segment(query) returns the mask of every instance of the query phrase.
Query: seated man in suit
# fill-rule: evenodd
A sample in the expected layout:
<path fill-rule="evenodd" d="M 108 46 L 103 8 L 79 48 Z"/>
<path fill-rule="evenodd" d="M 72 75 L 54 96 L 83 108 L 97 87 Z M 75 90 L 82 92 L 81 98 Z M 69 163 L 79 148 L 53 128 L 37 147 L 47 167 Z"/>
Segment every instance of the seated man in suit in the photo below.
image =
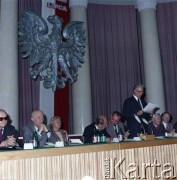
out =
<path fill-rule="evenodd" d="M 160 114 L 157 114 L 157 113 L 153 115 L 152 120 L 149 124 L 148 130 L 148 134 L 154 134 L 156 136 L 165 136 L 166 131 L 167 132 L 162 123 L 161 122 L 161 118 Z"/>
<path fill-rule="evenodd" d="M 51 134 L 48 130 L 45 124 L 43 123 L 44 119 L 44 115 L 42 111 L 40 110 L 35 110 L 37 111 L 33 111 L 31 117 L 31 122 L 25 126 L 23 127 L 23 131 L 24 143 L 25 141 L 28 142 L 32 142 L 32 137 L 34 133 L 37 133 L 38 142 L 40 147 L 44 146 Z"/>
<path fill-rule="evenodd" d="M 171 119 L 171 115 L 167 112 L 165 112 L 161 114 L 162 124 L 163 124 L 165 128 L 168 133 L 174 132 L 173 125 L 170 121 Z"/>
<path fill-rule="evenodd" d="M 0 147 L 12 147 L 16 145 L 16 141 L 18 138 L 18 134 L 14 126 L 10 125 L 10 123 L 8 121 L 10 120 L 8 115 L 7 114 L 5 110 L 1 109 L 0 110 Z"/>
<path fill-rule="evenodd" d="M 127 138 L 129 135 L 130 134 L 129 131 L 125 131 L 125 129 L 124 125 L 121 121 L 122 117 L 121 113 L 117 111 L 114 111 L 111 116 L 111 118 L 106 129 L 109 135 L 113 138 L 117 138 L 120 131 L 120 133 L 125 137 L 123 138 Z"/>
<path fill-rule="evenodd" d="M 96 122 L 91 123 L 91 124 L 86 127 L 83 134 L 84 142 L 85 143 L 90 143 L 94 142 L 92 141 L 95 134 L 99 135 L 100 136 L 104 134 L 105 137 L 106 135 L 106 142 L 110 141 L 110 137 L 112 137 L 107 133 L 106 129 L 107 125 L 107 120 L 106 116 L 102 115 L 100 115 L 96 118 Z"/>
<path fill-rule="evenodd" d="M 144 118 L 147 122 L 151 117 L 150 118 L 150 114 L 153 114 L 153 112 L 144 113 L 143 108 L 147 105 L 145 101 L 141 98 L 144 92 L 144 86 L 140 84 L 138 84 L 134 86 L 133 91 L 133 95 L 125 100 L 123 106 L 123 116 L 127 122 L 127 129 L 129 130 L 130 134 L 129 138 L 138 137 L 142 130 L 144 135 L 146 132 L 147 134 L 147 125 L 143 120 Z"/>

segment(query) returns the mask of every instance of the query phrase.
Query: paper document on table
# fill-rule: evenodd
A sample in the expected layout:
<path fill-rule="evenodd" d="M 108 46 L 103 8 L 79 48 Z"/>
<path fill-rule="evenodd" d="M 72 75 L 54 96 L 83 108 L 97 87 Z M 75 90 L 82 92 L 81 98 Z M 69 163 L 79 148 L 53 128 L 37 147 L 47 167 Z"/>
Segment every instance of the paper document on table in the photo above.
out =
<path fill-rule="evenodd" d="M 157 108 L 159 109 L 159 106 L 155 104 L 149 103 L 144 107 L 143 111 L 145 112 L 149 112 Z"/>
<path fill-rule="evenodd" d="M 79 139 L 70 139 L 70 144 L 83 144 L 81 140 Z"/>

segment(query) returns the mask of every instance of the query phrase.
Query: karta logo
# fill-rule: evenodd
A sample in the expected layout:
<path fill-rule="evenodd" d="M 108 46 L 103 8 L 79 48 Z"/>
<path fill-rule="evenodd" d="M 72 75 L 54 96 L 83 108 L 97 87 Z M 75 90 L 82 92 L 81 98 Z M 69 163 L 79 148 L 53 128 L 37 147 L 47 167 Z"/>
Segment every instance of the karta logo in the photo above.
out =
<path fill-rule="evenodd" d="M 144 179 L 148 180 L 149 179 L 148 174 L 148 172 L 152 174 L 150 175 L 154 178 L 153 179 L 176 179 L 176 173 L 174 165 L 170 164 L 172 163 L 159 164 L 156 158 L 153 163 L 146 163 L 138 164 L 134 162 L 130 163 L 127 163 L 125 158 L 121 159 L 119 159 L 119 161 L 115 158 L 113 159 L 109 158 L 104 160 L 104 165 L 105 169 L 104 178 L 107 179 L 117 179 L 117 175 L 121 180 L 128 179 Z M 124 169 L 123 171 L 123 167 L 125 167 Z"/>

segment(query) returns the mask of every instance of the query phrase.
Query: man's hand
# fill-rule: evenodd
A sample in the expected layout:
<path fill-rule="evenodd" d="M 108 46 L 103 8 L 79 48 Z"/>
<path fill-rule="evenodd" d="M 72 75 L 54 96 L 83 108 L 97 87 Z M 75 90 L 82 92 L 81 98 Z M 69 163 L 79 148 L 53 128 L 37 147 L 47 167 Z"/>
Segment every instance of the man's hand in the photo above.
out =
<path fill-rule="evenodd" d="M 154 110 L 150 111 L 149 110 L 149 114 L 153 115 L 154 114 Z"/>
<path fill-rule="evenodd" d="M 130 134 L 129 130 L 127 130 L 124 135 L 125 139 L 126 137 L 127 139 Z"/>
<path fill-rule="evenodd" d="M 107 142 L 111 142 L 111 138 L 108 138 L 107 136 L 106 141 Z"/>
<path fill-rule="evenodd" d="M 139 116 L 143 114 L 144 113 L 143 110 L 141 110 L 137 112 L 136 115 Z"/>
<path fill-rule="evenodd" d="M 169 137 L 171 137 L 175 135 L 175 130 L 174 130 L 171 132 L 167 133 Z"/>
<path fill-rule="evenodd" d="M 46 124 L 41 124 L 39 128 L 39 129 L 40 132 L 45 131 L 43 132 L 48 132 L 48 130 L 45 125 Z"/>
<path fill-rule="evenodd" d="M 1 142 L 0 146 L 2 147 L 6 147 L 15 146 L 16 142 L 16 139 L 12 136 L 8 136 L 8 138 L 4 141 Z"/>

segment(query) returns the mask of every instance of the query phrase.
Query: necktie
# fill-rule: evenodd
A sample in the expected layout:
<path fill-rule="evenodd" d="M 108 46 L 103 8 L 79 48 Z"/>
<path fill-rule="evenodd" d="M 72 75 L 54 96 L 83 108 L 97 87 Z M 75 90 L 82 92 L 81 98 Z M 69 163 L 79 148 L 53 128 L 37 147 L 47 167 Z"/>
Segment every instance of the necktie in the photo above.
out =
<path fill-rule="evenodd" d="M 3 129 L 0 129 L 0 142 L 1 142 L 3 138 L 3 134 L 2 133 Z"/>
<path fill-rule="evenodd" d="M 168 123 L 167 122 L 165 128 L 167 131 L 168 127 Z"/>
<path fill-rule="evenodd" d="M 115 126 L 114 124 L 114 129 L 116 133 L 116 135 L 118 135 L 117 128 L 116 124 Z"/>
<path fill-rule="evenodd" d="M 142 110 L 142 105 L 139 98 L 138 99 L 138 103 Z"/>

